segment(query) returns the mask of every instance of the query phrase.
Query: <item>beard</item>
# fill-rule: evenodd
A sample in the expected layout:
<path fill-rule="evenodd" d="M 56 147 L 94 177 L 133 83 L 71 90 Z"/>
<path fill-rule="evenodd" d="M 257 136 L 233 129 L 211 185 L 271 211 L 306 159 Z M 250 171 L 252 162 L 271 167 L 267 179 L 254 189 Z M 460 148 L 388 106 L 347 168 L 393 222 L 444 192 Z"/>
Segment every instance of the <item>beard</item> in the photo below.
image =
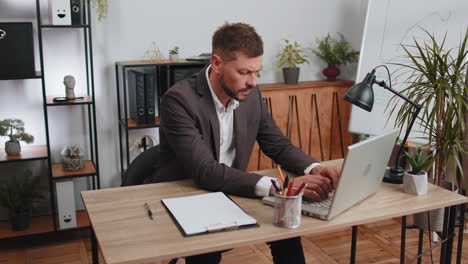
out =
<path fill-rule="evenodd" d="M 242 99 L 239 97 L 239 93 L 243 91 L 243 90 L 252 89 L 255 87 L 253 86 L 249 86 L 244 88 L 244 89 L 237 91 L 239 92 L 234 92 L 226 83 L 224 79 L 224 74 L 222 74 L 220 80 L 220 85 L 224 92 L 230 97 L 240 102 L 241 101 L 245 100 L 247 97 Z"/>

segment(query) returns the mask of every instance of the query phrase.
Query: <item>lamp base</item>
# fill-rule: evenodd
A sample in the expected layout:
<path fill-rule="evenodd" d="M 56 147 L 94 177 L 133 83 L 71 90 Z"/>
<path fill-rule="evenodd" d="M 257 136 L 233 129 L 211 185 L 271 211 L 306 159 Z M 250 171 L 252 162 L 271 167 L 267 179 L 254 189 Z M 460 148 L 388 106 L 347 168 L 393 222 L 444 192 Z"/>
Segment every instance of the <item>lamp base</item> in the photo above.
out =
<path fill-rule="evenodd" d="M 403 178 L 405 171 L 404 169 L 400 168 L 391 168 L 386 170 L 383 180 L 384 182 L 394 184 L 402 184 L 403 182 Z"/>

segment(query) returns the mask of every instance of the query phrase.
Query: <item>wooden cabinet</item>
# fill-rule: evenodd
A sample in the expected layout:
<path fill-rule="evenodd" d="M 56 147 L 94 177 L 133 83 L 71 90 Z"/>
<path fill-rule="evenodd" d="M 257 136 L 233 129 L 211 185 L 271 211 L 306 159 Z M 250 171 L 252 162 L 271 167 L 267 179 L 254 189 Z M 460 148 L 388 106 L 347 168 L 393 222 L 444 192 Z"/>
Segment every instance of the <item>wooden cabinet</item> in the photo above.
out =
<path fill-rule="evenodd" d="M 346 147 L 352 143 L 352 135 L 348 131 L 348 126 L 350 115 L 351 104 L 342 99 L 343 94 L 355 83 L 352 81 L 338 81 L 334 82 L 318 81 L 310 81 L 306 82 L 302 82 L 296 85 L 276 84 L 265 84 L 260 86 L 264 100 L 273 118 L 285 135 L 289 137 L 293 144 L 301 148 L 304 152 L 320 161 L 341 158 L 346 154 Z M 271 160 L 260 151 L 257 143 L 254 147 L 247 170 L 253 171 L 271 168 L 274 166 Z"/>

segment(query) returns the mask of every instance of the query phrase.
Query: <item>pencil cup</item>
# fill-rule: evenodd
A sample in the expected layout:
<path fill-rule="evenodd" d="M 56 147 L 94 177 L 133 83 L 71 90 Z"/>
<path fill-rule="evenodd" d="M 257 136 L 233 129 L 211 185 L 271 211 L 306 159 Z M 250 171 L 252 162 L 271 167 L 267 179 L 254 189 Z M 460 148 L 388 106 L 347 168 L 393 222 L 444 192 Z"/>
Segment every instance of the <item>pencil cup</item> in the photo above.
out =
<path fill-rule="evenodd" d="M 275 193 L 275 200 L 274 219 L 273 224 L 279 227 L 286 228 L 295 228 L 300 226 L 301 222 L 301 213 L 302 197 L 302 193 L 296 196 L 286 196 Z"/>

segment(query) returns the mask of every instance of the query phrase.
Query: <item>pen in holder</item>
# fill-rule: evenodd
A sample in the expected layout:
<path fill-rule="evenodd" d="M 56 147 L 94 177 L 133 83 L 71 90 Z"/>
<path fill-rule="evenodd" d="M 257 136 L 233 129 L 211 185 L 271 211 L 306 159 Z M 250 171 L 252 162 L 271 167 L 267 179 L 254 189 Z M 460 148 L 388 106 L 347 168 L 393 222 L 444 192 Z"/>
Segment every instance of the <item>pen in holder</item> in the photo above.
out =
<path fill-rule="evenodd" d="M 291 196 L 282 195 L 275 192 L 274 194 L 275 198 L 274 219 L 273 224 L 279 227 L 286 228 L 295 228 L 300 226 L 301 222 L 301 215 L 302 197 L 303 193 L 302 192 L 297 195 Z"/>

